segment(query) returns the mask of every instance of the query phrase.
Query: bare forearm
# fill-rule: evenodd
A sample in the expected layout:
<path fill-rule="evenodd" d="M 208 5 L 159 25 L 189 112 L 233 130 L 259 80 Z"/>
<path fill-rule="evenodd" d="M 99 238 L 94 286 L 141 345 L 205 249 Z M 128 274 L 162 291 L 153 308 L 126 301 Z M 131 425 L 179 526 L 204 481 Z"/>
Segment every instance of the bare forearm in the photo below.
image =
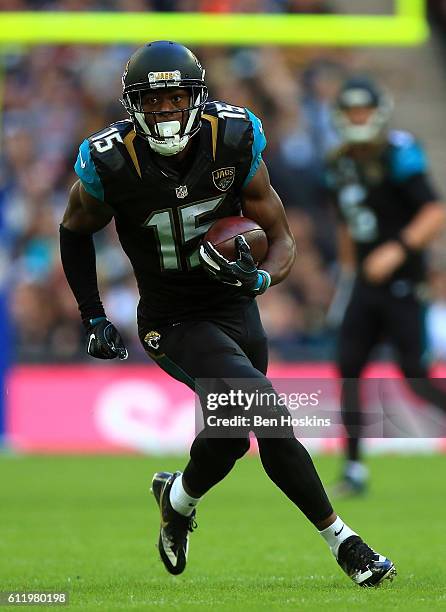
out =
<path fill-rule="evenodd" d="M 400 233 L 394 240 L 390 240 L 376 247 L 366 258 L 363 263 L 363 268 L 365 275 L 372 283 L 379 284 L 386 280 L 405 262 L 412 252 L 419 251 L 426 247 L 431 241 L 443 228 L 445 220 L 444 206 L 438 202 L 433 202 L 423 206 L 423 207 L 414 218 Z"/>
<path fill-rule="evenodd" d="M 266 259 L 260 264 L 260 268 L 268 272 L 271 277 L 271 284 L 276 284 L 282 281 L 288 275 L 295 260 L 296 254 L 295 242 L 290 229 L 281 200 L 270 184 L 268 172 L 264 163 L 262 162 L 257 173 L 244 191 L 243 212 L 245 216 L 254 220 L 265 230 L 268 239 L 269 247 Z"/>
<path fill-rule="evenodd" d="M 432 202 L 424 206 L 411 222 L 405 227 L 401 233 L 401 237 L 405 244 L 411 249 L 416 250 L 420 250 L 427 246 L 441 231 L 444 227 L 446 219 L 446 210 L 445 205 L 439 202 Z"/>
<path fill-rule="evenodd" d="M 292 236 L 288 236 L 280 239 L 273 240 L 270 245 L 266 259 L 258 267 L 267 271 L 271 277 L 271 284 L 274 285 L 279 283 L 287 277 L 291 269 L 296 257 L 296 249 L 294 240 Z"/>

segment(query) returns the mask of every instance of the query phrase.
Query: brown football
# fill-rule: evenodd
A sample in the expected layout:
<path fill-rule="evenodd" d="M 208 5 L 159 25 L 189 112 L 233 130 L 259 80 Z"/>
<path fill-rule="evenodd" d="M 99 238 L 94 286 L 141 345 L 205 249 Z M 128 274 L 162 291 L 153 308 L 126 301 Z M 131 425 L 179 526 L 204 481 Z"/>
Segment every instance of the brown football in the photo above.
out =
<path fill-rule="evenodd" d="M 222 255 L 230 261 L 236 260 L 235 243 L 235 237 L 242 234 L 250 247 L 253 258 L 257 265 L 261 263 L 265 259 L 268 249 L 268 242 L 267 237 L 263 229 L 254 221 L 245 217 L 233 216 L 217 220 L 205 234 L 204 240 L 209 241 L 218 251 Z"/>

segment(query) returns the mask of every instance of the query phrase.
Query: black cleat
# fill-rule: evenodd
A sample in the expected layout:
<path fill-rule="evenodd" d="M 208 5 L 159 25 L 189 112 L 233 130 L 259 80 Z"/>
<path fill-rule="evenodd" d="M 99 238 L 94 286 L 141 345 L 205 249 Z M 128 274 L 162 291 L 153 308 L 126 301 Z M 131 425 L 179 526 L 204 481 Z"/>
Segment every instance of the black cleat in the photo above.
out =
<path fill-rule="evenodd" d="M 347 538 L 339 547 L 337 559 L 338 563 L 347 575 L 358 585 L 364 587 L 375 587 L 382 583 L 385 579 L 392 580 L 396 574 L 396 570 L 392 562 L 384 556 L 378 554 L 372 549 L 358 536 L 354 535 Z"/>
<path fill-rule="evenodd" d="M 195 521 L 195 509 L 190 516 L 184 516 L 175 511 L 172 507 L 170 501 L 169 496 L 172 485 L 175 479 L 182 476 L 181 472 L 176 472 L 173 474 L 169 472 L 158 472 L 153 475 L 151 491 L 154 495 L 160 510 L 161 520 L 158 546 L 161 558 L 168 572 L 175 575 L 181 574 L 184 570 L 186 566 L 189 541 L 189 532 L 193 531 L 197 525 Z"/>

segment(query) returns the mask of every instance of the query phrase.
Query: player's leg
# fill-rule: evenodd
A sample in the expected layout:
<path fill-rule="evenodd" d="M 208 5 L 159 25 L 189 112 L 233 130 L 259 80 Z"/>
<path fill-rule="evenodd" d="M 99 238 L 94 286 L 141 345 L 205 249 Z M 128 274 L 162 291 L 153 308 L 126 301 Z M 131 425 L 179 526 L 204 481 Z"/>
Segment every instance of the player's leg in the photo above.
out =
<path fill-rule="evenodd" d="M 171 574 L 178 574 L 184 571 L 187 559 L 189 533 L 194 527 L 195 508 L 203 494 L 225 477 L 237 461 L 249 448 L 249 439 L 247 431 L 239 437 L 209 438 L 204 430 L 193 442 L 190 453 L 190 459 L 183 474 L 162 472 L 155 474 L 152 483 L 152 490 L 160 508 L 161 520 L 159 543 L 160 554 L 166 568 Z M 197 321 L 162 328 L 149 334 L 148 328 L 140 328 L 141 339 L 148 338 L 149 342 L 143 343 L 149 355 L 169 374 L 195 390 L 197 379 L 213 381 L 222 378 L 252 377 L 255 373 L 251 363 L 238 344 L 213 322 Z"/>
<path fill-rule="evenodd" d="M 335 514 L 328 499 L 311 458 L 306 450 L 295 437 L 291 429 L 278 439 L 258 436 L 260 457 L 265 470 L 271 479 L 301 510 L 315 526 L 326 541 L 339 564 L 354 581 L 362 586 L 375 586 L 385 579 L 393 577 L 396 573 L 392 562 L 374 551 Z M 245 328 L 249 330 L 250 344 L 243 344 L 244 350 L 257 369 L 266 374 L 267 358 L 263 329 L 257 312 L 251 312 Z"/>
<path fill-rule="evenodd" d="M 306 450 L 290 431 L 290 436 L 275 439 L 258 437 L 259 449 L 263 466 L 271 479 L 300 509 L 313 524 L 327 543 L 338 563 L 349 577 L 360 586 L 376 586 L 386 579 L 392 579 L 396 572 L 392 562 L 369 547 L 334 511 L 329 501 L 311 458 Z"/>
<path fill-rule="evenodd" d="M 398 362 L 409 385 L 414 392 L 428 403 L 432 404 L 446 413 L 446 392 L 435 384 L 434 380 L 428 378 L 427 355 L 428 350 L 427 345 L 425 327 L 425 304 L 412 293 L 403 297 L 392 296 L 388 304 L 386 325 L 388 335 L 397 351 Z"/>
<path fill-rule="evenodd" d="M 282 431 L 281 438 L 257 436 L 261 461 L 264 468 L 269 477 L 304 514 L 316 526 L 325 526 L 327 519 L 332 520 L 334 515 L 333 509 L 329 501 L 311 458 L 304 446 L 295 437 L 291 427 L 286 431 Z M 266 375 L 268 363 L 268 352 L 267 341 L 259 315 L 257 307 L 253 307 L 246 313 L 245 322 L 245 329 L 247 333 L 237 339 L 241 344 L 255 369 Z M 264 378 L 262 383 L 265 393 L 276 393 L 268 379 Z"/>
<path fill-rule="evenodd" d="M 362 421 L 362 414 L 359 390 L 359 381 L 361 373 L 368 360 L 373 347 L 377 344 L 382 327 L 382 322 L 379 312 L 379 289 L 369 287 L 358 281 L 355 286 L 341 326 L 338 342 L 337 364 L 343 381 L 341 404 L 341 414 L 346 433 L 345 463 L 340 481 L 333 487 L 332 494 L 337 497 L 363 492 L 365 488 L 368 474 L 367 469 L 362 462 L 360 444 Z"/>
<path fill-rule="evenodd" d="M 261 461 L 266 472 L 270 478 L 299 508 L 315 526 L 323 526 L 334 517 L 333 509 L 329 501 L 311 458 L 304 446 L 295 438 L 293 430 L 290 426 L 286 431 L 281 430 L 281 437 L 267 437 L 257 436 Z M 268 352 L 267 339 L 260 318 L 257 305 L 253 304 L 243 312 L 244 319 L 241 326 L 227 328 L 224 323 L 219 323 L 225 331 L 242 347 L 250 363 L 244 374 L 238 374 L 239 378 L 256 378 L 256 388 L 268 394 L 275 394 L 275 390 L 266 376 L 268 361 Z"/>

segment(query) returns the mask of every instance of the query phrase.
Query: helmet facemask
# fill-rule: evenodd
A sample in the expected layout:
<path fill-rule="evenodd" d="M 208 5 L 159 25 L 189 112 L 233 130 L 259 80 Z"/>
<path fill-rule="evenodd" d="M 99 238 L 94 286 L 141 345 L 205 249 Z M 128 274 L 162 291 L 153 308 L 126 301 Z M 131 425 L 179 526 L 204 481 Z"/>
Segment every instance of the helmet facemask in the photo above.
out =
<path fill-rule="evenodd" d="M 192 136 L 196 134 L 201 126 L 201 115 L 208 96 L 207 88 L 202 81 L 194 79 L 181 79 L 179 71 L 175 71 L 171 73 L 149 73 L 149 83 L 142 83 L 124 87 L 123 98 L 122 102 L 133 121 L 135 132 L 146 140 L 156 153 L 166 156 L 175 155 L 184 149 Z M 169 88 L 180 88 L 189 90 L 189 104 L 187 108 L 168 111 L 150 111 L 144 110 L 144 98 L 147 94 Z M 181 120 L 170 120 L 162 121 L 163 117 L 167 117 L 181 113 Z M 151 117 L 152 121 L 147 121 L 147 117 Z M 161 79 L 157 76 L 170 77 Z"/>
<path fill-rule="evenodd" d="M 378 99 L 372 100 L 370 94 L 366 89 L 358 88 L 348 89 L 341 93 L 337 103 L 333 111 L 333 120 L 336 128 L 344 143 L 353 145 L 356 144 L 372 144 L 381 140 L 387 128 L 393 108 L 393 103 L 391 97 L 385 94 L 381 94 Z M 346 111 L 359 107 L 370 108 L 370 115 L 365 123 L 355 123 L 350 120 Z"/>

